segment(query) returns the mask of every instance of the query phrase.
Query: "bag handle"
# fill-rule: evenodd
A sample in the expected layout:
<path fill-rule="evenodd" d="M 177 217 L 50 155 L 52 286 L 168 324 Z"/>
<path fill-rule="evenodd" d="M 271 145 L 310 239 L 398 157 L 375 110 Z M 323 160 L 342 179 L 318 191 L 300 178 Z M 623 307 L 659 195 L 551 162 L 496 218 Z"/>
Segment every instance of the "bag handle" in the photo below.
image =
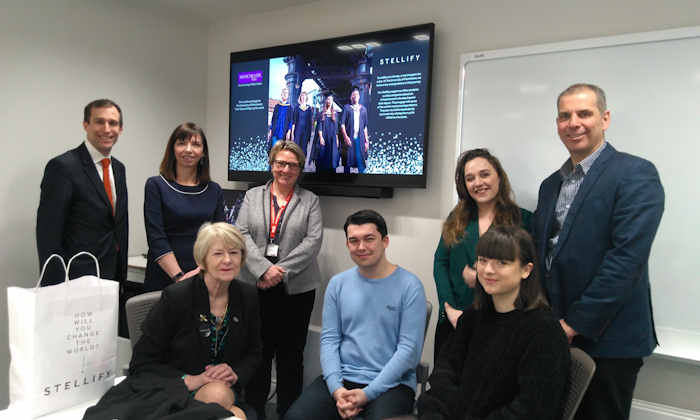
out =
<path fill-rule="evenodd" d="M 66 269 L 66 280 L 70 279 L 69 278 L 69 273 L 71 265 L 73 261 L 73 260 L 82 255 L 86 255 L 91 257 L 93 260 L 95 264 L 96 272 L 96 277 L 100 278 L 100 272 L 99 263 L 96 257 L 91 253 L 87 251 L 81 251 L 71 257 L 68 262 Z"/>
<path fill-rule="evenodd" d="M 64 261 L 62 257 L 58 254 L 52 254 L 47 258 L 42 267 L 39 278 L 35 286 L 35 289 L 39 287 L 43 278 L 46 268 L 49 262 L 55 257 L 60 261 L 62 267 L 63 267 L 67 277 L 68 270 Z"/>

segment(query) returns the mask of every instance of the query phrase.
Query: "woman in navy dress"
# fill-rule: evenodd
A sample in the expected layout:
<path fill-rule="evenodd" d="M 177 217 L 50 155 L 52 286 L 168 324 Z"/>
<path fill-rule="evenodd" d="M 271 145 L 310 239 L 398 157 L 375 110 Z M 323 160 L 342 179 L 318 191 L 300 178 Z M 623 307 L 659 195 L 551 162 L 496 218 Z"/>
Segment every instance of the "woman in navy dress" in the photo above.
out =
<path fill-rule="evenodd" d="M 312 115 L 313 109 L 307 105 L 307 92 L 301 92 L 298 99 L 299 105 L 298 107 L 294 109 L 292 121 L 292 141 L 299 145 L 306 156 L 308 156 L 307 151 L 307 147 L 311 136 L 312 126 Z"/>
<path fill-rule="evenodd" d="M 338 152 L 339 148 L 337 132 L 338 130 L 338 119 L 333 104 L 333 95 L 328 95 L 325 99 L 323 108 L 318 118 L 317 130 L 319 145 L 319 152 L 317 160 L 317 171 L 324 171 L 335 170 L 338 164 L 338 160 L 339 156 Z"/>
<path fill-rule="evenodd" d="M 199 270 L 193 256 L 193 247 L 198 230 L 204 222 L 224 221 L 222 188 L 210 179 L 207 141 L 203 130 L 194 123 L 188 122 L 178 126 L 170 136 L 160 168 L 160 175 L 148 178 L 145 187 L 144 216 L 147 240 L 149 246 L 144 286 L 147 291 L 161 290 L 170 284 L 197 275 Z"/>

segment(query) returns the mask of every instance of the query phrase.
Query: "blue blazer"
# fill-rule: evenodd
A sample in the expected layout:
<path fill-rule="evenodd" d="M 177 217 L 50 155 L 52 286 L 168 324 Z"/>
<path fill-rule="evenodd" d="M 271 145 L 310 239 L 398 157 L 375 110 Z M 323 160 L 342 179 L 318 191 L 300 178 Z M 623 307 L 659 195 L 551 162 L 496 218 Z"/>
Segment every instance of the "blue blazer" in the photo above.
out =
<path fill-rule="evenodd" d="M 559 235 L 550 270 L 546 269 L 547 242 L 555 221 L 555 206 L 563 180 L 558 170 L 541 183 L 533 224 L 533 236 L 536 241 L 539 263 L 543 273 L 542 280 L 555 316 L 563 319 L 579 334 L 572 342 L 593 357 L 614 358 L 643 357 L 649 355 L 657 344 L 653 321 L 648 270 L 648 257 L 664 208 L 664 192 L 655 166 L 647 160 L 618 151 L 608 143 L 588 172 L 570 208 Z"/>

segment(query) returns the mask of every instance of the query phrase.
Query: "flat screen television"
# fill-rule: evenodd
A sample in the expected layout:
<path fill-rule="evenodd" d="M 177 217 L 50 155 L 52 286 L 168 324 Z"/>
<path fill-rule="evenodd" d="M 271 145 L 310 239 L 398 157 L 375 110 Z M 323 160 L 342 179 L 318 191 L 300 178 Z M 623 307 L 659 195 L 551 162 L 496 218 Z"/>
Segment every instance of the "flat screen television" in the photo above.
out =
<path fill-rule="evenodd" d="M 315 41 L 230 53 L 229 145 L 228 180 L 260 184 L 270 178 L 268 152 L 274 143 L 282 139 L 292 140 L 301 146 L 307 156 L 301 184 L 321 194 L 342 195 L 389 196 L 394 187 L 425 188 L 428 152 L 430 101 L 434 31 L 433 23 Z"/>

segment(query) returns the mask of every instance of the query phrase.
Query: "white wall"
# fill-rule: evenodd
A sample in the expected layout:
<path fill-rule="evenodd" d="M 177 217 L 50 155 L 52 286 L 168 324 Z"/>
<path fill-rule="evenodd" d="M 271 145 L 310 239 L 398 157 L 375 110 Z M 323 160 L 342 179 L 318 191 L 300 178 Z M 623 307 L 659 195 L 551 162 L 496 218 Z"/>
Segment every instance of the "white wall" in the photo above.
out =
<path fill-rule="evenodd" d="M 325 236 L 320 258 L 324 279 L 351 265 L 343 244 L 342 224 L 346 215 L 355 210 L 372 207 L 384 214 L 389 224 L 391 243 L 388 254 L 392 260 L 415 272 L 422 278 L 428 295 L 435 303 L 436 297 L 432 276 L 432 257 L 439 235 L 440 224 L 451 208 L 453 201 L 453 167 L 455 159 L 459 55 L 464 52 L 494 49 L 695 25 L 700 25 L 700 9 L 694 0 L 663 2 L 648 0 L 565 2 L 554 0 L 535 0 L 530 2 L 459 0 L 355 0 L 351 8 L 346 1 L 326 1 L 222 21 L 211 27 L 209 35 L 207 99 L 207 133 L 218 141 L 217 150 L 225 152 L 228 127 L 228 88 L 229 52 L 344 35 L 428 22 L 436 22 L 436 46 L 434 64 L 428 186 L 425 190 L 397 190 L 392 200 L 377 200 L 322 197 Z M 650 401 L 700 411 L 696 393 L 700 386 L 700 367 L 650 359 L 639 378 L 636 397 Z M 214 173 L 219 178 L 225 178 L 226 166 L 223 158 L 214 161 Z M 431 327 L 423 356 L 423 360 L 432 360 L 433 332 Z M 552 123 L 552 148 L 562 148 Z M 319 298 L 312 321 L 319 323 Z"/>
<path fill-rule="evenodd" d="M 79 0 L 51 1 L 25 0 L 4 0 L 0 17 L 0 117 L 3 132 L 0 136 L 2 171 L 0 182 L 0 206 L 2 217 L 0 224 L 0 286 L 0 408 L 8 404 L 7 383 L 8 367 L 6 285 L 33 286 L 39 276 L 35 239 L 35 220 L 44 165 L 52 157 L 78 145 L 85 137 L 81 123 L 83 106 L 93 99 L 107 96 L 120 104 L 124 113 L 124 131 L 112 153 L 126 164 L 130 206 L 130 255 L 146 252 L 146 243 L 143 222 L 143 188 L 146 177 L 156 174 L 168 136 L 177 124 L 186 120 L 204 121 L 206 83 L 206 27 L 173 17 L 167 18 L 120 6 L 118 2 Z"/>

